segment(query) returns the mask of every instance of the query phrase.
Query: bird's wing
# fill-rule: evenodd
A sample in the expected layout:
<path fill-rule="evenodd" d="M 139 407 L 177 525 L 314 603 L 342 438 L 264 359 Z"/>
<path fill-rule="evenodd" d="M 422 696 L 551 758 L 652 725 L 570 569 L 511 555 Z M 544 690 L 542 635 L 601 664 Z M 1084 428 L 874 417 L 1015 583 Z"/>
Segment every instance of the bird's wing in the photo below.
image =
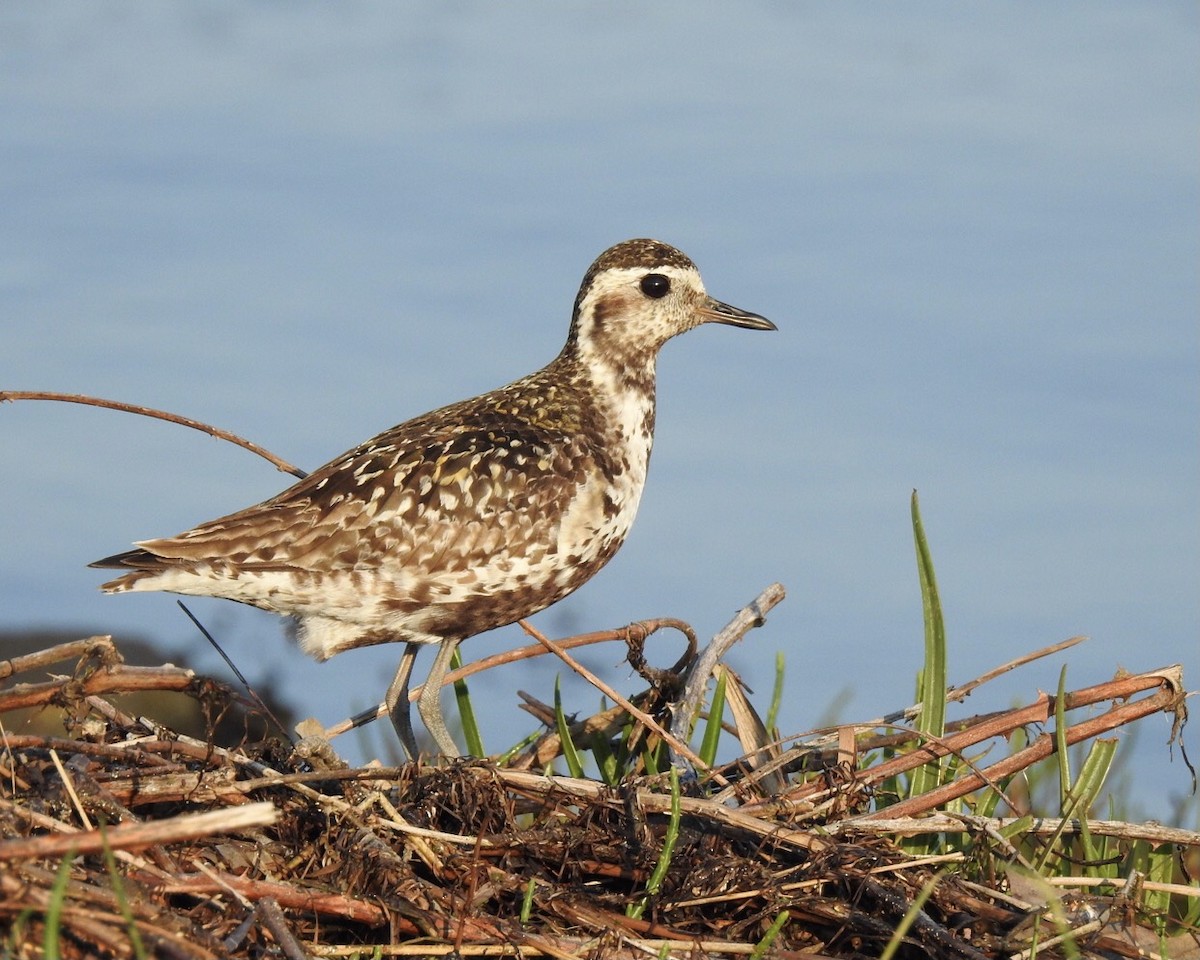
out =
<path fill-rule="evenodd" d="M 374 565 L 385 555 L 389 564 L 421 569 L 445 561 L 446 552 L 461 553 L 483 537 L 499 552 L 510 535 L 553 539 L 552 526 L 597 467 L 579 434 L 556 433 L 520 420 L 492 417 L 486 424 L 455 422 L 430 433 L 429 424 L 410 421 L 343 454 L 273 498 L 239 512 L 204 523 L 177 536 L 138 542 L 140 549 L 101 560 L 92 565 L 145 571 L 201 563 L 228 562 L 246 570 L 348 569 Z"/>

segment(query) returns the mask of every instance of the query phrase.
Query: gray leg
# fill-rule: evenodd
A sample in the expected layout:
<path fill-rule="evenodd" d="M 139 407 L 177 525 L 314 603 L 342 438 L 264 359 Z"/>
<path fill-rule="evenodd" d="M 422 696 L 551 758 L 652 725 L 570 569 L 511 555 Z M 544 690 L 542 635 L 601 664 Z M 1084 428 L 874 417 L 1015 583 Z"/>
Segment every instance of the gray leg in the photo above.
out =
<path fill-rule="evenodd" d="M 419 755 L 411 722 L 409 698 L 409 681 L 418 645 L 410 642 L 406 646 L 395 675 L 385 695 L 385 702 L 393 725 L 406 753 L 410 760 L 416 760 Z"/>
<path fill-rule="evenodd" d="M 442 714 L 440 700 L 441 689 L 455 650 L 460 640 L 442 640 L 429 674 L 418 700 L 418 710 L 427 728 L 443 755 L 449 758 L 455 758 L 461 755 L 449 733 Z"/>

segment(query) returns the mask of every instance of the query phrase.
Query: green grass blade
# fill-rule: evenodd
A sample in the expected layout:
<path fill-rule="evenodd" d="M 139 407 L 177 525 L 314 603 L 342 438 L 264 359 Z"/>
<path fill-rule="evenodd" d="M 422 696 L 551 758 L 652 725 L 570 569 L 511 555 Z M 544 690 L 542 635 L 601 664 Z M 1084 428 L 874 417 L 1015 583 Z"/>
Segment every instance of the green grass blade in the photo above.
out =
<path fill-rule="evenodd" d="M 923 886 L 898 925 L 881 955 L 879 960 L 892 960 L 903 943 L 904 938 L 942 878 L 940 873 L 930 878 Z"/>
<path fill-rule="evenodd" d="M 679 773 L 677 768 L 673 767 L 670 771 L 671 803 L 668 824 L 664 838 L 662 850 L 646 885 L 646 892 L 637 903 L 628 905 L 626 915 L 632 919 L 640 919 L 651 897 L 658 892 L 669 867 L 678 836 L 681 817 L 681 797 Z"/>
<path fill-rule="evenodd" d="M 106 867 L 118 907 L 125 922 L 127 932 L 134 955 L 139 960 L 144 960 L 148 956 L 129 903 L 121 877 L 117 870 L 115 859 L 107 841 L 105 826 L 102 822 L 100 828 L 104 838 L 103 855 Z"/>
<path fill-rule="evenodd" d="M 719 670 L 717 682 L 708 713 L 703 739 L 698 755 L 706 766 L 711 768 L 714 764 L 722 729 L 725 701 L 725 693 L 727 677 L 724 671 Z"/>
<path fill-rule="evenodd" d="M 983 789 L 979 794 L 975 802 L 974 814 L 984 818 L 991 818 L 996 816 L 996 811 L 999 805 L 1002 793 L 1006 790 L 1012 777 L 1001 779 L 997 785 L 1000 789 L 994 789 L 990 786 Z"/>
<path fill-rule="evenodd" d="M 536 886 L 535 879 L 531 877 L 528 882 L 526 888 L 522 901 L 519 917 L 520 925 L 527 926 L 532 912 L 532 904 Z"/>
<path fill-rule="evenodd" d="M 70 878 L 70 869 L 76 855 L 73 850 L 65 855 L 57 872 L 54 883 L 51 889 L 45 913 L 45 929 L 43 939 L 43 953 L 46 960 L 60 960 L 60 938 L 62 914 Z"/>
<path fill-rule="evenodd" d="M 1112 768 L 1116 757 L 1118 742 L 1117 738 L 1097 738 L 1090 746 L 1077 778 L 1071 788 L 1071 803 L 1068 815 L 1079 818 L 1084 821 L 1092 814 L 1092 810 Z"/>
<path fill-rule="evenodd" d="M 478 757 L 486 756 L 479 726 L 471 702 L 468 687 L 465 679 L 455 680 L 453 687 L 468 755 Z M 457 669 L 463 665 L 458 649 L 452 655 L 451 668 Z"/>
<path fill-rule="evenodd" d="M 663 771 L 664 745 L 661 741 L 656 741 L 652 747 L 648 746 L 644 747 L 641 752 L 642 762 L 647 776 L 655 776 Z"/>
<path fill-rule="evenodd" d="M 920 514 L 918 496 L 914 489 L 911 499 L 911 513 L 922 602 L 924 629 L 924 660 L 919 680 L 920 688 L 918 700 L 922 709 L 917 719 L 917 729 L 923 734 L 939 738 L 944 734 L 947 661 L 945 629 L 932 559 Z M 914 771 L 909 787 L 909 796 L 922 795 L 940 784 L 940 764 L 931 761 Z"/>
<path fill-rule="evenodd" d="M 778 913 L 771 925 L 759 942 L 755 946 L 750 955 L 751 960 L 762 960 L 790 917 L 789 910 L 783 910 Z"/>
<path fill-rule="evenodd" d="M 556 729 L 560 738 L 562 751 L 570 776 L 581 779 L 584 775 L 584 768 L 582 760 L 570 734 L 569 723 L 563 710 L 560 685 L 560 677 L 556 676 L 554 692 L 554 706 Z"/>
<path fill-rule="evenodd" d="M 1050 858 L 1058 849 L 1064 832 L 1070 819 L 1077 818 L 1081 823 L 1081 852 L 1075 859 L 1089 861 L 1102 859 L 1104 850 L 1093 842 L 1087 830 L 1086 821 L 1111 769 L 1116 750 L 1116 738 L 1096 739 L 1091 746 L 1074 784 L 1070 785 L 1060 806 L 1061 820 L 1058 828 L 1050 835 L 1035 862 L 1039 872 L 1043 872 Z"/>
<path fill-rule="evenodd" d="M 766 729 L 771 736 L 777 736 L 777 717 L 782 701 L 784 691 L 785 671 L 785 654 L 781 651 L 777 651 L 775 658 L 775 675 L 772 696 L 765 723 Z"/>
<path fill-rule="evenodd" d="M 614 786 L 621 781 L 623 773 L 622 764 L 611 748 L 608 738 L 598 732 L 590 738 L 590 748 L 599 771 L 600 779 L 609 786 Z"/>
<path fill-rule="evenodd" d="M 1070 792 L 1071 776 L 1067 736 L 1067 723 L 1065 713 L 1066 685 L 1066 664 L 1061 669 L 1055 703 L 1055 729 L 1054 733 L 1056 746 L 1057 766 L 1059 777 L 1059 805 L 1060 815 L 1065 816 L 1065 810 Z"/>
<path fill-rule="evenodd" d="M 1148 849 L 1147 860 L 1146 878 L 1151 881 L 1168 885 L 1174 879 L 1175 859 L 1175 850 L 1171 844 L 1161 844 Z M 1168 892 L 1159 890 L 1143 890 L 1144 907 L 1150 916 L 1160 938 L 1166 936 L 1171 897 Z"/>
<path fill-rule="evenodd" d="M 1025 814 L 1006 826 L 1002 827 L 998 830 L 999 835 L 1007 840 L 1012 840 L 1019 837 L 1032 828 L 1035 818 L 1030 814 Z"/>
<path fill-rule="evenodd" d="M 509 766 L 515 757 L 532 745 L 542 736 L 542 730 L 538 729 L 533 731 L 509 748 L 497 758 L 497 765 L 502 768 Z"/>

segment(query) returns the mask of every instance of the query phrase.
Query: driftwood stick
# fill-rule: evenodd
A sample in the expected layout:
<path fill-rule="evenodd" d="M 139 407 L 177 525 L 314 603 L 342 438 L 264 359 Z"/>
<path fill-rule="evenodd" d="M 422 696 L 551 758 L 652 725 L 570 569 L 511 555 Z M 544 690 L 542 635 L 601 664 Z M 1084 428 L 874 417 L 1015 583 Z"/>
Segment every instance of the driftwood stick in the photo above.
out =
<path fill-rule="evenodd" d="M 186 875 L 165 882 L 154 877 L 155 888 L 164 893 L 216 894 L 233 891 L 252 900 L 271 897 L 283 907 L 319 914 L 339 917 L 376 926 L 386 923 L 388 916 L 384 909 L 374 904 L 338 893 L 315 892 L 285 883 L 253 879 L 210 870 L 205 873 Z M 408 932 L 417 932 L 409 925 Z"/>
<path fill-rule="evenodd" d="M 120 663 L 122 659 L 117 651 L 110 635 L 96 635 L 91 637 L 59 644 L 49 648 L 26 655 L 0 661 L 0 681 L 27 671 L 36 670 L 69 659 L 83 656 L 95 650 L 105 662 Z"/>
<path fill-rule="evenodd" d="M 198 813 L 183 814 L 164 820 L 152 822 L 121 824 L 107 828 L 0 841 L 0 860 L 20 860 L 63 855 L 69 852 L 87 854 L 109 849 L 115 850 L 146 847 L 158 844 L 195 839 L 216 834 L 222 834 L 274 824 L 280 813 L 271 802 L 256 802 L 237 807 Z"/>
<path fill-rule="evenodd" d="M 145 667 L 121 665 L 98 670 L 78 681 L 73 678 L 59 679 L 29 684 L 19 684 L 0 693 L 0 712 L 43 705 L 70 689 L 76 689 L 81 697 L 107 693 L 127 693 L 143 690 L 160 690 L 179 691 L 186 690 L 197 682 L 194 672 L 189 669 L 170 666 Z"/>
<path fill-rule="evenodd" d="M 934 814 L 916 817 L 882 817 L 869 820 L 854 819 L 826 825 L 824 829 L 835 834 L 913 835 L 994 831 L 999 832 L 1020 823 L 1021 834 L 1051 835 L 1080 835 L 1086 830 L 1091 835 L 1133 840 L 1144 839 L 1156 844 L 1169 843 L 1200 848 L 1200 833 L 1151 823 L 1138 824 L 1119 821 L 1066 819 L 1035 817 L 1030 820 L 1011 818 L 990 818 L 967 815 Z M 882 813 L 887 814 L 894 808 L 886 808 Z"/>
<path fill-rule="evenodd" d="M 744 637 L 749 630 L 764 623 L 766 614 L 786 596 L 782 584 L 774 583 L 769 586 L 751 603 L 736 614 L 733 620 L 714 636 L 712 640 L 692 663 L 687 672 L 684 693 L 679 703 L 673 708 L 672 732 L 677 740 L 686 742 L 690 732 L 690 727 L 704 697 L 708 681 L 714 670 L 732 646 Z"/>
<path fill-rule="evenodd" d="M 228 441 L 266 459 L 281 471 L 302 479 L 308 475 L 304 471 L 252 442 L 232 433 L 199 421 L 168 412 L 143 406 L 84 395 L 39 391 L 0 391 L 0 404 L 20 400 L 41 400 L 69 402 L 126 412 L 158 419 L 191 428 L 216 438 Z"/>

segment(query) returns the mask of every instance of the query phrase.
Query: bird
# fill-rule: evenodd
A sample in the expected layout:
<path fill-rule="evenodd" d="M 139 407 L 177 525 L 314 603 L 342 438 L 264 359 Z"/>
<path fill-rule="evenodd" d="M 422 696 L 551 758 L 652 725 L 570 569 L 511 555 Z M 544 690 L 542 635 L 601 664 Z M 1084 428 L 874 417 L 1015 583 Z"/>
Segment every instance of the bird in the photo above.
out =
<path fill-rule="evenodd" d="M 405 643 L 404 653 L 383 702 L 408 757 L 418 757 L 409 710 L 408 686 L 414 658 L 422 644 L 439 647 L 418 701 L 418 712 L 440 752 L 450 759 L 460 755 L 441 712 L 440 692 L 454 652 L 465 638 L 527 618 L 572 593 L 606 565 L 627 538 L 643 491 L 654 436 L 657 356 L 666 341 L 706 322 L 764 331 L 778 329 L 769 319 L 710 297 L 694 262 L 679 250 L 656 239 L 631 239 L 607 248 L 587 269 L 575 299 L 566 344 L 546 367 L 498 389 L 416 416 L 354 447 L 268 500 L 169 537 L 134 542 L 135 549 L 94 561 L 92 567 L 125 571 L 99 588 L 105 592 L 160 591 L 233 600 L 292 618 L 300 649 L 321 662 L 346 650 L 382 643 Z"/>

